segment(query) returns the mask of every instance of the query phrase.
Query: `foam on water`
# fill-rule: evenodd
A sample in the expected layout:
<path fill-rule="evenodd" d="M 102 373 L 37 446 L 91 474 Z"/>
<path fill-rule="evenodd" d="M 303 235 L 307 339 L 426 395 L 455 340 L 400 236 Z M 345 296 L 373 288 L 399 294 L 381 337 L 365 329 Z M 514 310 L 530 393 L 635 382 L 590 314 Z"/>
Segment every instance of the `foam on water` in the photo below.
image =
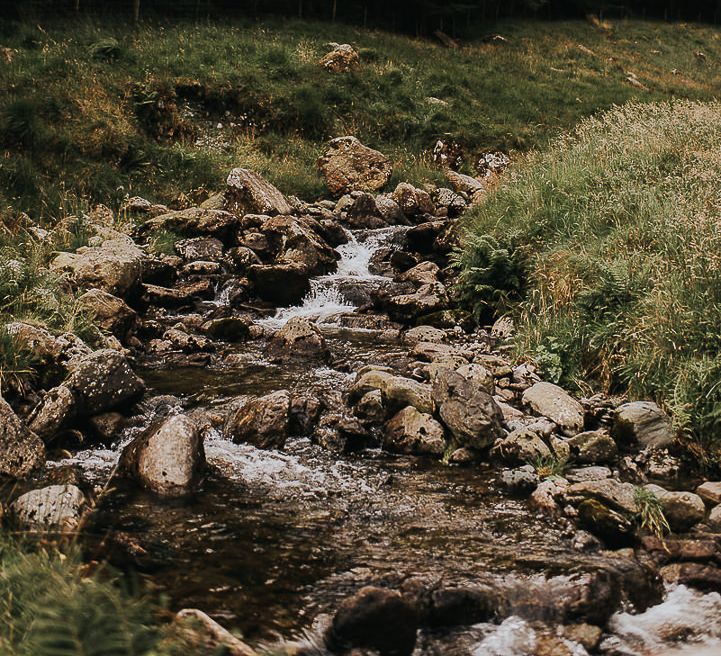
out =
<path fill-rule="evenodd" d="M 337 248 L 340 256 L 336 272 L 311 280 L 311 288 L 300 305 L 279 309 L 275 316 L 258 322 L 276 330 L 295 317 L 302 317 L 320 324 L 332 324 L 334 319 L 341 315 L 353 312 L 358 308 L 343 295 L 340 289 L 340 284 L 349 280 L 362 281 L 371 284 L 387 281 L 385 277 L 372 274 L 369 270 L 370 261 L 375 253 L 386 245 L 401 231 L 406 228 L 396 226 L 366 231 L 357 235 L 347 231 L 349 242 Z"/>

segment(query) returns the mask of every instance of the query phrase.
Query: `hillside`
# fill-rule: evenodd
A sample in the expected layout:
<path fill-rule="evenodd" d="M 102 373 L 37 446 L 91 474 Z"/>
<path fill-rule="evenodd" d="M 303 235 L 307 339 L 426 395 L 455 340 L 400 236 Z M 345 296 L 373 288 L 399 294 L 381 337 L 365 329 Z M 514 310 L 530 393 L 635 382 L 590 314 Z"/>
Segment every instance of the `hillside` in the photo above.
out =
<path fill-rule="evenodd" d="M 595 111 L 630 100 L 657 100 L 672 97 L 707 99 L 716 95 L 721 80 L 719 31 L 710 27 L 640 22 L 616 23 L 605 31 L 584 22 L 511 22 L 498 24 L 456 52 L 427 41 L 331 24 L 292 22 L 254 24 L 200 23 L 131 26 L 114 23 L 54 23 L 41 28 L 26 24 L 0 23 L 0 43 L 5 49 L 0 74 L 0 129 L 3 156 L 0 165 L 0 198 L 3 206 L 28 211 L 35 217 L 61 215 L 81 202 L 99 201 L 116 206 L 125 195 L 141 194 L 164 203 L 191 189 L 219 187 L 229 167 L 243 165 L 261 172 L 285 192 L 312 200 L 324 191 L 314 164 L 327 138 L 349 133 L 392 156 L 396 163 L 394 181 L 438 179 L 429 154 L 437 138 L 459 141 L 466 154 L 464 169 L 473 172 L 474 155 L 486 150 L 522 151 L 538 145 Z M 361 53 L 362 65 L 356 72 L 340 76 L 325 71 L 317 64 L 331 42 L 351 42 Z"/>

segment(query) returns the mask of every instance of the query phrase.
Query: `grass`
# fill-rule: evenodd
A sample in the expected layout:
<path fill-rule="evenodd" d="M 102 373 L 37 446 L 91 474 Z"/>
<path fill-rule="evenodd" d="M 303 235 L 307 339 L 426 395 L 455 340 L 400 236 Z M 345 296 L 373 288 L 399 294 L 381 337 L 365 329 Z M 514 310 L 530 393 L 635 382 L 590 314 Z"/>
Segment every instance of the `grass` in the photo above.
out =
<path fill-rule="evenodd" d="M 520 328 L 516 343 L 519 353 L 532 354 L 550 376 L 567 385 L 590 383 L 597 389 L 643 398 L 654 397 L 667 406 L 693 454 L 707 465 L 721 460 L 721 230 L 721 197 L 718 191 L 718 176 L 721 169 L 721 104 L 680 101 L 656 104 L 626 104 L 600 116 L 582 121 L 576 130 L 526 158 L 507 181 L 467 218 L 465 248 L 459 255 L 462 298 L 480 315 L 495 310 L 513 310 Z"/>
<path fill-rule="evenodd" d="M 642 487 L 636 487 L 634 490 L 634 500 L 638 508 L 638 510 L 634 519 L 637 525 L 640 530 L 645 530 L 662 539 L 664 535 L 671 533 L 671 529 L 663 512 L 662 504 L 656 495 L 652 492 Z"/>
<path fill-rule="evenodd" d="M 180 193 L 201 187 L 218 189 L 228 169 L 241 164 L 265 174 L 285 192 L 311 200 L 325 191 L 314 164 L 328 138 L 349 133 L 386 152 L 396 162 L 396 180 L 440 180 L 428 154 L 438 138 L 455 140 L 465 148 L 465 168 L 471 173 L 478 153 L 491 149 L 521 151 L 544 144 L 551 137 L 595 111 L 630 99 L 660 100 L 671 96 L 706 100 L 716 93 L 721 80 L 719 31 L 710 27 L 622 21 L 606 32 L 583 22 L 506 22 L 492 27 L 508 41 L 468 40 L 461 51 L 450 51 L 430 42 L 336 24 L 288 21 L 258 23 L 216 22 L 133 25 L 81 20 L 44 25 L 0 23 L 0 40 L 13 51 L 12 62 L 0 67 L 0 87 L 9 91 L 0 97 L 0 205 L 30 212 L 34 218 L 63 216 L 68 196 L 117 206 L 124 196 L 137 194 L 169 203 Z M 363 64 L 358 71 L 345 75 L 330 74 L 316 65 L 330 41 L 349 42 L 360 50 Z"/>

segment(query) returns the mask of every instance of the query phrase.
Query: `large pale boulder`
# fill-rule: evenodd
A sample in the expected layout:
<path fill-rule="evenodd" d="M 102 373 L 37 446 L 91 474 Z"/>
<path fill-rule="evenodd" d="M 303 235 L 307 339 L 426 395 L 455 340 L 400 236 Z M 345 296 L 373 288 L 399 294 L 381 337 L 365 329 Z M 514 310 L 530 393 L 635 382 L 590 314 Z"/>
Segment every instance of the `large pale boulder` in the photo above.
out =
<path fill-rule="evenodd" d="M 434 378 L 432 398 L 438 408 L 440 419 L 451 432 L 459 445 L 480 449 L 488 447 L 505 434 L 502 428 L 503 413 L 485 387 L 486 381 L 469 373 L 468 377 L 454 371 L 446 370 L 441 372 Z"/>
<path fill-rule="evenodd" d="M 617 409 L 612 430 L 612 434 L 616 440 L 625 443 L 636 443 L 644 447 L 667 448 L 674 442 L 675 434 L 671 420 L 656 403 L 646 401 L 625 403 Z"/>
<path fill-rule="evenodd" d="M 24 478 L 44 464 L 45 460 L 45 448 L 41 440 L 20 420 L 6 401 L 0 397 L 0 475 L 16 478 Z"/>
<path fill-rule="evenodd" d="M 411 455 L 434 455 L 439 456 L 443 455 L 446 445 L 443 427 L 430 414 L 422 413 L 413 407 L 409 406 L 399 412 L 386 424 L 385 431 L 384 447 L 389 450 Z"/>
<path fill-rule="evenodd" d="M 47 531 L 72 531 L 78 526 L 86 500 L 80 489 L 73 485 L 52 485 L 47 487 L 30 491 L 22 495 L 11 504 L 10 511 L 13 518 L 21 527 L 32 530 Z"/>
<path fill-rule="evenodd" d="M 167 496 L 180 496 L 192 492 L 204 473 L 206 463 L 202 437 L 196 423 L 186 415 L 179 414 L 171 416 L 151 426 L 124 449 L 120 461 L 120 471 L 135 478 L 144 487 L 160 495 Z"/>
<path fill-rule="evenodd" d="M 51 262 L 50 269 L 68 274 L 74 284 L 80 287 L 96 288 L 121 297 L 125 297 L 140 285 L 145 255 L 128 237 L 105 241 L 98 247 L 83 247 L 75 253 L 62 252 Z"/>
<path fill-rule="evenodd" d="M 337 196 L 356 190 L 371 192 L 379 190 L 387 184 L 392 174 L 392 166 L 390 160 L 380 152 L 364 146 L 356 137 L 347 136 L 334 139 L 330 142 L 330 149 L 318 160 L 318 165 L 326 180 L 327 185 L 331 193 Z"/>
<path fill-rule="evenodd" d="M 249 443 L 259 448 L 265 449 L 282 448 L 289 434 L 289 424 L 291 399 L 289 393 L 283 389 L 262 397 L 252 398 L 242 398 L 232 406 L 225 420 L 223 431 L 226 437 L 237 443 Z"/>
<path fill-rule="evenodd" d="M 546 417 L 558 425 L 562 432 L 569 436 L 573 436 L 582 431 L 584 424 L 584 411 L 582 405 L 561 388 L 551 383 L 545 382 L 538 382 L 525 391 L 522 398 L 524 403 L 529 406 L 538 414 Z"/>
<path fill-rule="evenodd" d="M 323 336 L 319 328 L 303 317 L 293 317 L 272 338 L 267 349 L 267 354 L 271 361 L 282 361 L 294 358 L 327 361 L 330 356 L 330 352 Z"/>
<path fill-rule="evenodd" d="M 225 209 L 238 216 L 251 213 L 274 215 L 286 215 L 292 213 L 292 208 L 281 192 L 256 172 L 242 168 L 235 168 L 229 174 L 227 180 L 227 187 L 225 193 Z"/>

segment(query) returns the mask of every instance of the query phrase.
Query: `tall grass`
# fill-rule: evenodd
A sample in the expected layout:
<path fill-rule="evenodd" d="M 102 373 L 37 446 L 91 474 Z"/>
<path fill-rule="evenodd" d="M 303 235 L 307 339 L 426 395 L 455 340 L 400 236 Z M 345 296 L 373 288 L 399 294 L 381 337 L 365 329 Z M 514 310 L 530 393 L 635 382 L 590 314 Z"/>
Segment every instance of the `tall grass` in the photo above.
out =
<path fill-rule="evenodd" d="M 139 194 L 164 203 L 196 187 L 218 188 L 230 167 L 244 165 L 263 172 L 285 192 L 311 200 L 324 192 L 315 164 L 328 138 L 351 133 L 388 154 L 418 182 L 438 175 L 423 165 L 437 138 L 454 139 L 465 146 L 467 171 L 472 172 L 477 153 L 488 149 L 521 150 L 538 145 L 584 116 L 628 99 L 711 98 L 719 89 L 721 48 L 717 28 L 637 22 L 618 23 L 610 34 L 583 22 L 507 22 L 493 26 L 507 41 L 469 40 L 460 51 L 449 51 L 432 42 L 334 24 L 293 21 L 147 23 L 140 26 L 78 20 L 46 24 L 0 24 L 4 46 L 13 49 L 12 61 L 0 67 L 0 144 L 0 204 L 55 217 L 68 194 L 114 205 L 127 194 Z M 334 75 L 317 66 L 330 41 L 349 42 L 361 51 L 362 66 L 352 74 Z M 631 74 L 643 87 L 628 82 Z M 693 56 L 703 50 L 706 60 Z"/>
<path fill-rule="evenodd" d="M 721 103 L 674 102 L 655 104 L 627 104 L 581 122 L 577 129 L 542 151 L 529 156 L 510 179 L 468 217 L 465 250 L 457 256 L 461 269 L 461 295 L 479 314 L 494 309 L 514 309 L 521 325 L 517 345 L 521 353 L 534 354 L 539 363 L 563 383 L 587 381 L 601 389 L 643 397 L 655 397 L 672 410 L 677 425 L 700 458 L 718 462 L 721 454 L 721 195 L 718 182 L 721 169 Z"/>

